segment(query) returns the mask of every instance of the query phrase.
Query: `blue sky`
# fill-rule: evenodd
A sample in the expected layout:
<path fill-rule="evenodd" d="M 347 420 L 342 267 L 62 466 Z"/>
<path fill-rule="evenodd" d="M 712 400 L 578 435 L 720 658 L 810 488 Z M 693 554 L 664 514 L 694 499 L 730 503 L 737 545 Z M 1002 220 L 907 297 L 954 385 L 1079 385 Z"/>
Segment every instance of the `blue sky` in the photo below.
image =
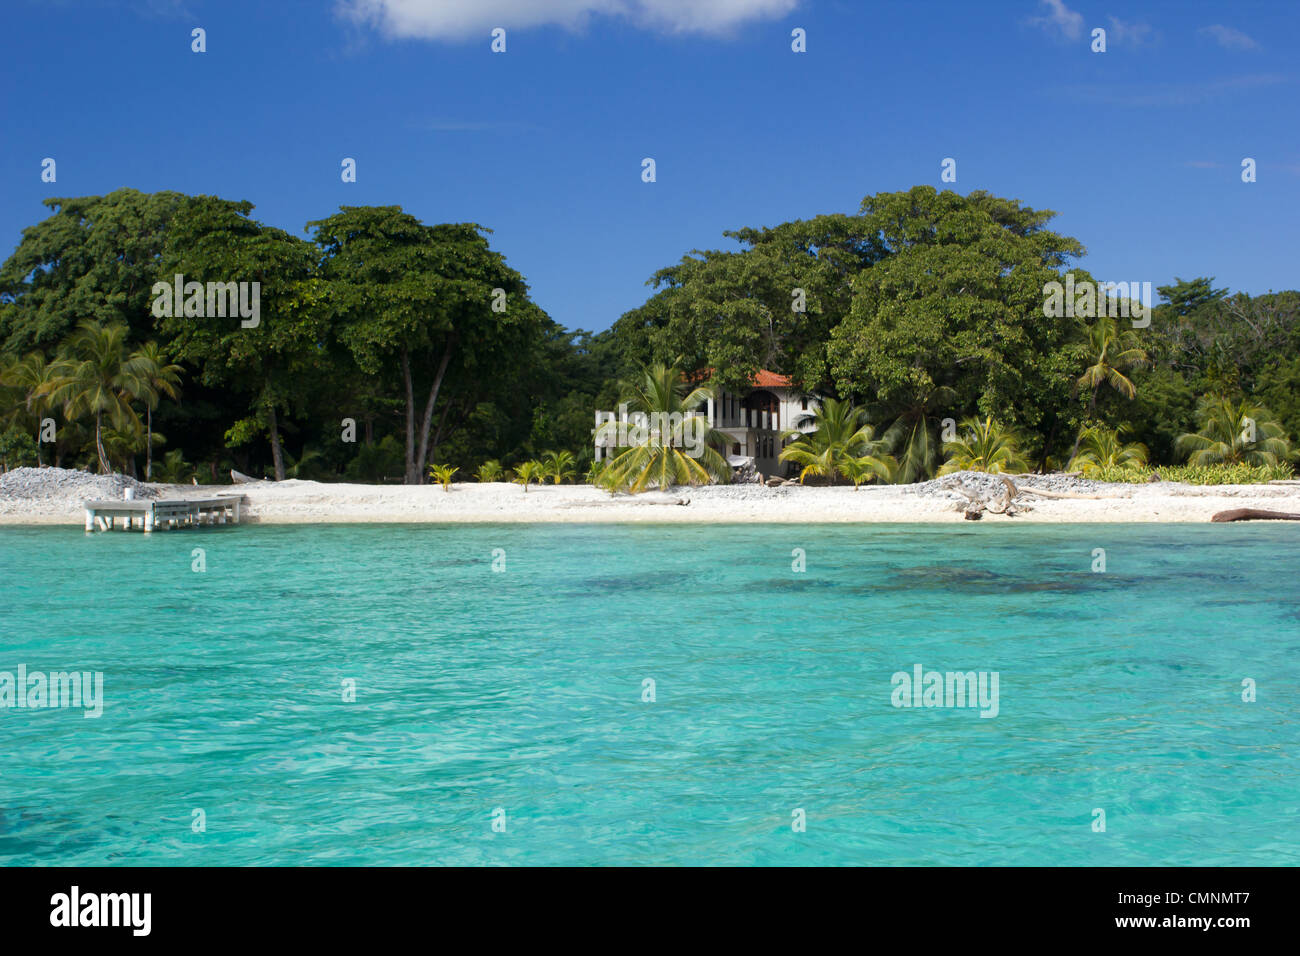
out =
<path fill-rule="evenodd" d="M 832 0 L 325 0 L 6 0 L 0 18 L 0 61 L 5 64 L 0 182 L 0 242 L 7 256 L 25 227 L 44 217 L 43 197 L 101 194 L 122 187 L 214 194 L 255 203 L 254 217 L 296 233 L 341 205 L 398 204 L 427 222 L 472 220 L 494 229 L 493 242 L 526 277 L 539 304 L 565 326 L 600 330 L 647 298 L 646 278 L 693 248 L 727 248 L 722 230 L 856 209 L 864 194 L 940 183 L 941 160 L 957 159 L 957 191 L 984 189 L 1060 213 L 1053 227 L 1081 239 L 1090 252 L 1082 264 L 1100 279 L 1162 283 L 1204 274 L 1251 293 L 1295 287 L 1300 194 L 1300 135 L 1296 121 L 1300 3 L 1022 0 L 855 3 Z M 506 28 L 506 53 L 490 52 L 492 26 Z M 340 181 L 342 158 L 357 159 L 357 183 Z M 206 29 L 207 53 L 190 52 L 193 27 Z M 1256 159 L 1258 182 L 1241 182 L 1242 158 Z M 1107 29 L 1107 52 L 1089 50 L 1094 27 Z M 642 158 L 656 159 L 657 182 L 641 182 Z M 45 156 L 57 161 L 57 183 L 40 181 Z M 790 51 L 794 28 L 806 30 L 807 53 Z"/>

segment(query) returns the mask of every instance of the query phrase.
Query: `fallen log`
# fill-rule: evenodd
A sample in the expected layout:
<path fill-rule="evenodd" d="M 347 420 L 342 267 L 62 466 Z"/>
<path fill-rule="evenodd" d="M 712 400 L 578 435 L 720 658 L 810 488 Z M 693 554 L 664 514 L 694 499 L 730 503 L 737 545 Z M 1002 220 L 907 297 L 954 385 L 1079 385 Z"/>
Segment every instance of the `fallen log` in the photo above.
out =
<path fill-rule="evenodd" d="M 1300 521 L 1300 513 L 1277 512 L 1260 509 L 1242 508 L 1218 512 L 1211 517 L 1211 522 L 1230 522 L 1246 520 L 1291 520 Z"/>

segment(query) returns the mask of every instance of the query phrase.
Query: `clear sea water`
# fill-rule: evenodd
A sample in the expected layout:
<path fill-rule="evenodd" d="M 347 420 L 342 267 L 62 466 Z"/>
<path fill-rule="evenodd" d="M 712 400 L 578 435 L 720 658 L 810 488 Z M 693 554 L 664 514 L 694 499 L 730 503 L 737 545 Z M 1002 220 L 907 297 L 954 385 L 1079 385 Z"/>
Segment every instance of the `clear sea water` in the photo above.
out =
<path fill-rule="evenodd" d="M 0 670 L 102 670 L 104 716 L 85 720 L 80 711 L 0 709 L 0 864 L 653 864 L 1296 865 L 1300 860 L 1300 525 L 1072 526 L 953 526 L 245 526 L 141 535 L 62 528 L 0 528 Z M 890 676 L 920 663 L 926 670 L 999 672 L 999 716 L 989 720 L 970 708 L 894 708 Z M 1243 678 L 1257 681 L 1257 702 L 1242 702 Z M 205 549 L 206 572 L 192 571 L 192 549 Z M 1107 571 L 1093 573 L 1094 549 L 1105 548 Z M 792 571 L 794 548 L 805 550 L 806 571 Z M 1094 809 L 1105 810 L 1105 832 L 1093 832 Z M 344 680 L 355 680 L 356 702 L 344 702 Z M 194 810 L 205 813 L 206 831 L 193 832 Z M 492 829 L 496 809 L 505 811 L 505 833 Z M 496 548 L 504 549 L 505 571 L 492 570 Z"/>

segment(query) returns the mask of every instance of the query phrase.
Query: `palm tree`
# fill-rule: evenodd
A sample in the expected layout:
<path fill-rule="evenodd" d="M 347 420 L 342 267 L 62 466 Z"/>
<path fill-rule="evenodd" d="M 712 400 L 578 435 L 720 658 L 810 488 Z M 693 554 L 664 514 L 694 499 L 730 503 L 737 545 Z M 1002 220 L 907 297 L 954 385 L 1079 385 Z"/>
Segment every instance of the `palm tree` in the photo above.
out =
<path fill-rule="evenodd" d="M 533 459 L 522 463 L 515 468 L 515 482 L 523 485 L 524 493 L 527 493 L 529 482 L 535 482 L 540 483 L 544 475 L 544 469 L 540 462 Z"/>
<path fill-rule="evenodd" d="M 840 464 L 841 473 L 853 483 L 855 491 L 859 489 L 860 484 L 878 477 L 883 483 L 894 479 L 896 469 L 890 467 L 879 458 L 869 455 L 848 459 Z"/>
<path fill-rule="evenodd" d="M 295 460 L 286 452 L 282 453 L 287 460 L 284 471 L 287 478 L 303 479 L 313 471 L 321 467 L 325 460 L 325 456 L 319 449 L 304 447 L 300 456 Z"/>
<path fill-rule="evenodd" d="M 501 480 L 503 473 L 503 468 L 498 460 L 494 459 L 485 462 L 480 465 L 476 472 L 476 480 L 482 483 L 489 483 Z"/>
<path fill-rule="evenodd" d="M 1094 411 L 1099 390 L 1104 383 L 1127 399 L 1132 400 L 1136 394 L 1136 385 L 1122 373 L 1126 370 L 1143 368 L 1150 363 L 1147 352 L 1139 346 L 1136 334 L 1130 329 L 1121 330 L 1115 317 L 1102 315 L 1097 317 L 1087 329 L 1087 333 L 1093 362 L 1076 381 L 1076 388 L 1087 388 L 1091 391 L 1088 407 L 1089 416 Z M 1078 453 L 1079 439 L 1077 438 L 1071 453 L 1071 459 Z"/>
<path fill-rule="evenodd" d="M 11 408 L 8 418 L 17 425 L 19 419 L 29 416 L 34 418 L 38 433 L 37 450 L 37 465 L 43 465 L 39 435 L 41 421 L 52 406 L 48 393 L 53 387 L 57 374 L 53 366 L 47 362 L 43 353 L 34 352 L 14 361 L 0 373 L 0 382 L 18 392 L 19 403 Z"/>
<path fill-rule="evenodd" d="M 1204 396 L 1198 404 L 1197 415 L 1201 427 L 1198 433 L 1183 434 L 1177 440 L 1175 448 L 1188 454 L 1189 463 L 1195 465 L 1222 463 L 1243 463 L 1251 465 L 1275 465 L 1292 456 L 1291 444 L 1282 425 L 1272 419 L 1267 410 L 1244 399 L 1238 403 L 1225 396 Z"/>
<path fill-rule="evenodd" d="M 1136 386 L 1122 371 L 1145 367 L 1149 361 L 1146 351 L 1139 347 L 1137 337 L 1131 329 L 1121 331 L 1115 318 L 1108 316 L 1099 316 L 1087 329 L 1093 363 L 1076 382 L 1077 386 L 1090 389 L 1089 413 L 1093 411 L 1099 389 L 1104 384 L 1108 384 L 1127 399 L 1133 399 L 1136 393 Z"/>
<path fill-rule="evenodd" d="M 942 408 L 950 407 L 956 400 L 956 392 L 948 386 L 938 386 L 919 400 L 902 408 L 895 420 L 881 437 L 897 458 L 898 464 L 895 480 L 900 483 L 910 483 L 928 478 L 939 464 L 940 445 L 938 424 L 935 420 Z"/>
<path fill-rule="evenodd" d="M 801 416 L 795 423 L 795 427 L 783 432 L 782 439 L 795 439 L 779 453 L 779 460 L 801 466 L 799 479 L 802 484 L 808 476 L 822 477 L 833 483 L 840 477 L 860 483 L 869 475 L 885 481 L 891 479 L 897 468 L 897 461 L 885 452 L 886 441 L 875 439 L 873 427 L 867 423 L 865 411 L 849 402 L 827 398 L 814 413 Z M 810 422 L 814 425 L 814 430 L 808 434 L 797 427 Z"/>
<path fill-rule="evenodd" d="M 434 464 L 429 466 L 429 474 L 444 487 L 444 492 L 449 492 L 451 487 L 453 477 L 459 471 L 459 467 L 454 467 L 447 464 Z"/>
<path fill-rule="evenodd" d="M 1148 462 L 1148 449 L 1142 443 L 1124 443 L 1122 439 L 1125 431 L 1122 427 L 1114 430 L 1098 426 L 1092 426 L 1082 430 L 1076 445 L 1080 449 L 1067 465 L 1067 471 L 1082 471 L 1086 477 L 1092 477 L 1107 469 L 1138 469 Z"/>
<path fill-rule="evenodd" d="M 573 478 L 576 474 L 575 456 L 567 450 L 546 452 L 541 462 L 544 472 L 544 476 L 552 479 L 553 484 L 561 484 L 564 480 Z"/>
<path fill-rule="evenodd" d="M 183 459 L 182 449 L 172 449 L 165 454 L 158 465 L 159 482 L 176 484 L 183 483 L 186 478 L 193 475 L 193 467 Z"/>
<path fill-rule="evenodd" d="M 697 410 L 713 393 L 703 386 L 689 389 L 679 367 L 656 364 L 643 370 L 638 381 L 623 383 L 624 401 L 631 413 L 645 415 L 646 427 L 633 429 L 645 436 L 610 460 L 600 476 L 606 487 L 625 489 L 633 493 L 642 491 L 652 484 L 662 489 L 678 484 L 701 484 L 713 481 L 728 482 L 731 475 L 730 466 L 717 449 L 725 446 L 726 436 L 709 427 Z M 610 420 L 597 429 L 597 439 L 607 439 L 615 434 L 618 424 Z"/>
<path fill-rule="evenodd" d="M 1019 437 L 1013 428 L 1001 426 L 990 417 L 981 422 L 978 418 L 966 418 L 960 427 L 966 430 L 966 435 L 945 443 L 943 447 L 948 459 L 939 471 L 940 475 L 966 470 L 981 471 L 991 473 L 1019 473 L 1027 470 L 1028 464 L 1019 449 Z"/>
<path fill-rule="evenodd" d="M 52 403 L 64 405 L 65 417 L 72 418 L 84 414 L 92 415 L 95 423 L 94 442 L 101 474 L 110 474 L 111 468 L 103 439 L 105 417 L 119 430 L 141 427 L 141 423 L 131 404 L 148 391 L 148 385 L 141 376 L 139 366 L 132 363 L 126 347 L 126 326 L 118 324 L 103 326 L 91 321 L 82 321 L 70 340 L 68 354 L 54 362 L 54 379 L 43 391 Z"/>
<path fill-rule="evenodd" d="M 156 341 L 148 341 L 132 355 L 130 360 L 135 372 L 146 385 L 146 391 L 141 397 L 146 409 L 146 457 L 145 480 L 151 480 L 153 455 L 152 411 L 158 406 L 161 397 L 165 396 L 174 400 L 180 396 L 180 365 L 170 364 Z"/>

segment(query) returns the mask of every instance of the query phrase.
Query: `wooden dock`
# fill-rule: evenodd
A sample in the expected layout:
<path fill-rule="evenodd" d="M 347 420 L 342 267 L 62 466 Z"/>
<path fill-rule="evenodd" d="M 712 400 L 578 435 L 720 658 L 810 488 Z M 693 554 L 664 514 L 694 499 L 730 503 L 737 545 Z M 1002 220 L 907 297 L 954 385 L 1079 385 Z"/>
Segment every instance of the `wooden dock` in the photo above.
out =
<path fill-rule="evenodd" d="M 238 524 L 246 497 L 241 494 L 225 494 L 213 498 L 156 500 L 140 499 L 106 500 L 88 500 L 84 502 L 86 531 L 122 529 L 129 530 L 138 527 L 145 532 L 197 526 L 205 523 L 210 525 L 231 523 Z"/>

